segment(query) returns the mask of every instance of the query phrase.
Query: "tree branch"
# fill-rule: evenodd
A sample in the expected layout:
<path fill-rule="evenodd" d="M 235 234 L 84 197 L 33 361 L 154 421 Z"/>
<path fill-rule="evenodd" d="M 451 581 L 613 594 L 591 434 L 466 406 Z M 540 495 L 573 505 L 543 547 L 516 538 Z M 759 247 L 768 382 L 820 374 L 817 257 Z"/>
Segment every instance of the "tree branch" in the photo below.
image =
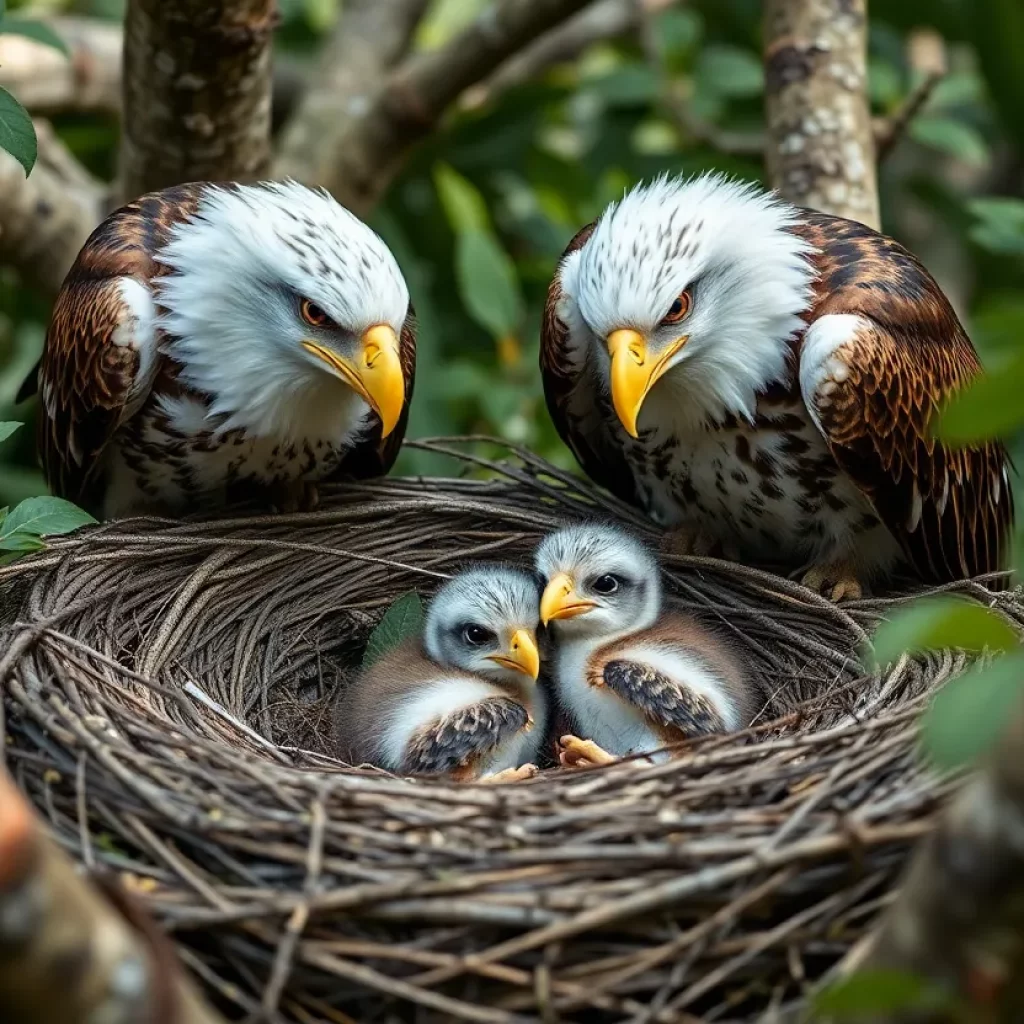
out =
<path fill-rule="evenodd" d="M 361 90 L 355 119 L 342 119 L 339 131 L 333 132 L 316 165 L 281 159 L 276 171 L 325 185 L 344 205 L 364 215 L 385 191 L 414 144 L 434 129 L 443 115 L 466 89 L 484 79 L 496 67 L 544 33 L 586 6 L 589 0 L 498 0 L 450 42 L 437 50 L 408 58 L 372 96 Z M 353 103 L 351 96 L 342 96 L 334 101 L 351 112 Z"/>
<path fill-rule="evenodd" d="M 107 191 L 86 173 L 46 122 L 36 122 L 38 153 L 36 165 L 27 179 L 21 166 L 8 153 L 0 151 L 0 262 L 14 267 L 28 286 L 48 296 L 54 296 L 82 246 L 106 211 Z"/>
<path fill-rule="evenodd" d="M 327 182 L 331 176 L 339 142 L 365 113 L 371 98 L 391 71 L 407 53 L 414 33 L 428 6 L 430 0 L 348 0 L 333 35 L 323 48 L 317 72 L 291 120 L 284 128 L 275 170 L 275 177 L 290 177 L 316 184 Z"/>
<path fill-rule="evenodd" d="M 273 0 L 129 0 L 124 35 L 124 121 L 121 158 L 121 195 L 127 198 L 189 180 L 252 180 L 265 176 L 269 167 L 271 100 L 271 39 L 277 16 Z"/>
<path fill-rule="evenodd" d="M 172 1020 L 177 1024 L 223 1024 L 223 1020 L 206 1007 L 177 965 L 168 942 L 123 895 L 118 897 L 120 913 L 81 878 L 69 858 L 41 833 L 26 802 L 0 767 L 0 1019 L 25 1024 L 86 1024 L 101 1020 L 114 1024 Z"/>
<path fill-rule="evenodd" d="M 764 0 L 767 146 L 765 155 L 770 180 L 784 197 L 794 202 L 879 227 L 880 219 L 872 125 L 866 90 L 866 57 L 867 29 L 866 0 Z"/>
<path fill-rule="evenodd" d="M 81 17 L 43 18 L 68 46 L 70 58 L 56 49 L 29 38 L 12 34 L 0 34 L 0 86 L 9 90 L 33 115 L 44 116 L 72 112 L 116 114 L 120 109 L 122 31 L 119 25 Z"/>
<path fill-rule="evenodd" d="M 574 60 L 592 45 L 631 34 L 639 28 L 645 8 L 666 6 L 665 0 L 599 0 L 540 37 L 521 52 L 512 56 L 485 81 L 467 91 L 462 98 L 461 105 L 469 109 L 485 105 L 503 92 L 534 80 L 556 65 Z"/>

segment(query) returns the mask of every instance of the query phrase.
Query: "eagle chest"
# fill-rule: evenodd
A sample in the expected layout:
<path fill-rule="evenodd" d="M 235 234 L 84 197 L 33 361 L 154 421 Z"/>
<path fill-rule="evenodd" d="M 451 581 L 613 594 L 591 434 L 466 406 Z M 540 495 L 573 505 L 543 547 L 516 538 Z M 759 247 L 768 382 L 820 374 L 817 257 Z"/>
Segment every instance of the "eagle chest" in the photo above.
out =
<path fill-rule="evenodd" d="M 741 551 L 766 560 L 812 556 L 841 537 L 877 526 L 877 520 L 865 496 L 841 471 L 800 401 L 774 402 L 760 401 L 753 423 L 735 420 L 695 430 L 644 433 L 634 445 L 633 463 L 643 499 L 653 517 L 666 525 L 697 525 L 723 541 L 738 546 Z"/>

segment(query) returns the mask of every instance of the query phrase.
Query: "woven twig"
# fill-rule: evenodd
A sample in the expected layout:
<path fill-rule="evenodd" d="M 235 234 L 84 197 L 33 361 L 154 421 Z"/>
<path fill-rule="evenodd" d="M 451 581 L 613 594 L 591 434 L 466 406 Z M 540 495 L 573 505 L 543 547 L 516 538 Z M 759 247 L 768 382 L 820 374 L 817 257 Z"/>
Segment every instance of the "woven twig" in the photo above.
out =
<path fill-rule="evenodd" d="M 916 719 L 930 692 L 964 667 L 967 656 L 952 651 L 866 673 L 857 658 L 870 629 L 901 597 L 835 607 L 778 575 L 707 559 L 670 559 L 666 582 L 680 605 L 729 630 L 751 659 L 767 698 L 747 733 L 704 740 L 659 766 L 620 765 L 589 772 L 547 772 L 531 782 L 499 787 L 455 786 L 344 768 L 325 744 L 329 706 L 360 657 L 367 635 L 387 604 L 410 589 L 428 592 L 468 558 L 526 559 L 542 533 L 572 517 L 612 517 L 651 532 L 637 514 L 523 451 L 509 464 L 463 461 L 469 475 L 459 479 L 380 481 L 327 491 L 317 513 L 208 522 L 123 521 L 82 532 L 0 573 L 0 605 L 9 610 L 0 663 L 6 716 L 5 759 L 62 844 L 87 864 L 116 869 L 177 941 L 184 960 L 230 1015 L 299 1024 L 315 1021 L 751 1021 L 767 1006 L 790 1006 L 861 937 L 884 905 L 911 843 L 927 831 L 939 802 L 956 783 L 932 775 L 916 756 Z M 959 586 L 1024 623 L 1019 593 L 992 594 L 978 581 Z M 453 441 L 420 443 L 434 452 L 458 451 Z"/>

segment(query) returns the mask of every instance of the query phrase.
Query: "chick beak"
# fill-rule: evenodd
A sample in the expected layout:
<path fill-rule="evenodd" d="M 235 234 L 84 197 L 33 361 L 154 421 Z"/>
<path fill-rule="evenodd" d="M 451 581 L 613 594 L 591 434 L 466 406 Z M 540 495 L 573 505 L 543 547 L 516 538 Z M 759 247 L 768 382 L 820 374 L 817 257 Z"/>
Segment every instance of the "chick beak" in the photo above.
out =
<path fill-rule="evenodd" d="M 399 340 L 394 330 L 386 324 L 378 324 L 365 331 L 360 340 L 355 358 L 350 360 L 310 340 L 302 341 L 303 348 L 323 361 L 370 405 L 382 420 L 382 437 L 388 437 L 396 427 L 405 402 L 405 382 L 399 352 Z"/>
<path fill-rule="evenodd" d="M 559 573 L 549 581 L 542 596 L 540 608 L 542 622 L 545 626 L 552 620 L 573 618 L 586 613 L 595 606 L 595 602 L 582 599 L 576 594 L 573 580 L 568 574 Z"/>
<path fill-rule="evenodd" d="M 684 335 L 670 343 L 657 359 L 653 359 L 648 349 L 647 341 L 638 331 L 631 329 L 618 329 L 608 334 L 607 343 L 611 358 L 611 391 L 614 408 L 624 428 L 634 438 L 638 437 L 637 422 L 641 407 L 650 390 L 667 369 L 671 358 L 688 342 L 688 336 Z"/>
<path fill-rule="evenodd" d="M 505 667 L 520 672 L 534 680 L 539 676 L 540 659 L 536 640 L 533 631 L 526 629 L 520 629 L 515 631 L 510 639 L 508 653 L 504 655 L 493 655 L 490 659 Z"/>

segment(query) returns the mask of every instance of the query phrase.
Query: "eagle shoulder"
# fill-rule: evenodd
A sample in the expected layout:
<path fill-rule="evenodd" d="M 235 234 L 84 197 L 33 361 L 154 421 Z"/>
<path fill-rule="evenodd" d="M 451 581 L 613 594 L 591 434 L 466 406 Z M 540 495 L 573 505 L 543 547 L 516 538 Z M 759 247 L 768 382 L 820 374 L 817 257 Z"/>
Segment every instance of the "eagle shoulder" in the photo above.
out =
<path fill-rule="evenodd" d="M 805 405 L 841 468 L 866 495 L 916 571 L 927 581 L 941 582 L 1003 569 L 1013 509 L 1005 449 L 996 441 L 954 449 L 934 437 L 935 417 L 946 401 L 981 371 L 977 354 L 945 295 L 923 265 L 897 242 L 852 222 L 816 215 L 812 222 L 820 254 L 816 301 L 799 350 L 799 385 Z"/>

